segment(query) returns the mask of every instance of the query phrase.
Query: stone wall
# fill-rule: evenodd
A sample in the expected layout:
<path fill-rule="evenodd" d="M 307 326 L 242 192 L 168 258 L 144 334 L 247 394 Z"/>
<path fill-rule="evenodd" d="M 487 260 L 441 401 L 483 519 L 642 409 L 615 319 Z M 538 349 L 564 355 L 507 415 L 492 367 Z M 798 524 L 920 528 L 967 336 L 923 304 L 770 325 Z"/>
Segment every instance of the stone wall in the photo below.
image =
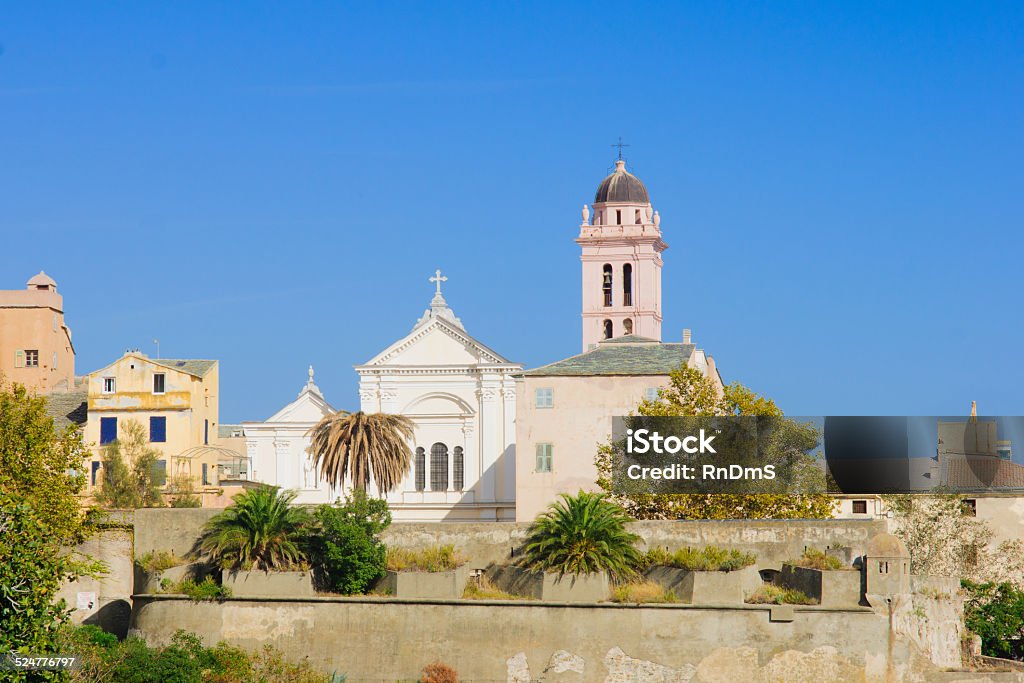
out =
<path fill-rule="evenodd" d="M 108 631 L 123 637 L 127 632 L 131 610 L 130 598 L 133 592 L 134 576 L 134 565 L 132 533 L 130 528 L 114 528 L 100 531 L 73 551 L 79 555 L 88 557 L 103 563 L 106 570 L 103 574 L 95 577 L 81 577 L 64 585 L 57 596 L 64 599 L 73 611 L 71 615 L 72 622 L 98 625 Z"/>
<path fill-rule="evenodd" d="M 165 643 L 179 627 L 199 634 L 209 645 L 222 640 L 249 649 L 271 643 L 293 658 L 309 657 L 312 664 L 328 672 L 347 673 L 349 682 L 415 680 L 423 666 L 438 659 L 454 667 L 464 682 L 507 681 L 511 682 L 546 681 L 662 683 L 667 682 L 756 681 L 767 675 L 773 681 L 877 680 L 907 681 L 935 669 L 908 639 L 890 634 L 888 618 L 866 609 L 795 608 L 793 622 L 771 622 L 769 606 L 747 606 L 730 609 L 666 605 L 580 605 L 515 602 L 321 598 L 302 600 L 231 600 L 221 603 L 195 603 L 175 597 L 149 596 L 137 598 L 134 625 L 151 643 Z"/>
<path fill-rule="evenodd" d="M 630 530 L 641 536 L 644 549 L 657 546 L 673 550 L 683 547 L 713 545 L 738 548 L 758 554 L 758 567 L 781 568 L 782 562 L 799 557 L 805 548 L 851 547 L 854 555 L 863 554 L 868 538 L 887 529 L 884 520 L 776 520 L 760 521 L 738 520 L 706 521 L 648 521 L 631 523 Z M 394 523 L 382 535 L 383 542 L 394 546 L 412 548 L 451 544 L 470 560 L 470 567 L 482 569 L 493 563 L 507 562 L 520 550 L 527 533 L 528 523 Z M 170 550 L 181 557 L 190 549 L 198 536 L 202 524 L 219 511 L 212 509 L 164 509 L 139 509 L 135 514 L 135 544 L 138 555 L 153 550 Z"/>

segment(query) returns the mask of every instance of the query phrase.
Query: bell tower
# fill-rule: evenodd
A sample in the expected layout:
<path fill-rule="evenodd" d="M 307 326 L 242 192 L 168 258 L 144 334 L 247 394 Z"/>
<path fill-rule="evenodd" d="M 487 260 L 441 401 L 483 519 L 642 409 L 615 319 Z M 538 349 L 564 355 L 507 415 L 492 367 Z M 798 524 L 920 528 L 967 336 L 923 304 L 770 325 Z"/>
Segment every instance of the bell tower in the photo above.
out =
<path fill-rule="evenodd" d="M 585 204 L 582 210 L 582 221 L 577 242 L 581 247 L 582 275 L 582 346 L 585 353 L 603 340 L 632 334 L 661 341 L 661 270 L 663 263 L 661 254 L 667 247 L 661 236 L 659 214 L 652 209 L 646 188 L 640 179 L 625 170 L 625 161 L 620 158 L 616 163 L 615 171 L 601 182 L 594 197 L 593 210 Z"/>

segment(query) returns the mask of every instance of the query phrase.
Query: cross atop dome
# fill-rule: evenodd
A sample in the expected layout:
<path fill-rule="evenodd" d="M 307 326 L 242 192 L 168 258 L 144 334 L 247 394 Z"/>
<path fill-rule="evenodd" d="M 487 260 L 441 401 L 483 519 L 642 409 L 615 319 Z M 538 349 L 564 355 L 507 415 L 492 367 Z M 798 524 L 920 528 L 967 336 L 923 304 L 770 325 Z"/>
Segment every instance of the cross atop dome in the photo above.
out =
<path fill-rule="evenodd" d="M 447 277 L 442 275 L 440 269 L 437 269 L 434 276 L 428 279 L 431 282 L 436 283 L 436 297 L 441 297 L 441 286 L 442 282 L 446 282 L 448 279 Z"/>

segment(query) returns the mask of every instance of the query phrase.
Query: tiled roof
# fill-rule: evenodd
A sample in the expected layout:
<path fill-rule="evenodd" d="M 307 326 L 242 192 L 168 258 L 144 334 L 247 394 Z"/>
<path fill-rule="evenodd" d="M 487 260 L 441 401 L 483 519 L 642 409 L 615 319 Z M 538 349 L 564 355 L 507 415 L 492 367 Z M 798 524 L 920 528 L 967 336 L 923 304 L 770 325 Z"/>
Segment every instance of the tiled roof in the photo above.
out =
<path fill-rule="evenodd" d="M 990 456 L 945 457 L 945 469 L 943 483 L 955 490 L 1010 489 L 1024 489 L 1024 467 L 1012 461 Z"/>
<path fill-rule="evenodd" d="M 687 362 L 696 347 L 692 344 L 664 343 L 634 336 L 617 338 L 601 342 L 596 349 L 541 367 L 525 371 L 522 376 L 576 376 L 617 375 L 634 376 L 667 375 Z"/>
<path fill-rule="evenodd" d="M 68 392 L 54 393 L 46 395 L 47 403 L 47 411 L 54 419 L 55 427 L 60 431 L 70 425 L 84 425 L 87 419 L 87 391 L 72 391 Z"/>
<path fill-rule="evenodd" d="M 185 359 L 148 359 L 155 363 L 199 377 L 203 377 L 217 361 L 213 360 Z"/>

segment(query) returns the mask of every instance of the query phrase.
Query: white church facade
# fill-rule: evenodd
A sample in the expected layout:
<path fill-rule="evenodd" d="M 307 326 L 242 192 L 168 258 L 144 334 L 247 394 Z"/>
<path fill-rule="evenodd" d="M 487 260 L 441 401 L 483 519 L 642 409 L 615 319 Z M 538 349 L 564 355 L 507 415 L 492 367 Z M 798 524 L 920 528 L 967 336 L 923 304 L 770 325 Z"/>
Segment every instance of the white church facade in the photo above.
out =
<path fill-rule="evenodd" d="M 413 461 L 411 471 L 398 489 L 387 496 L 394 519 L 402 521 L 509 521 L 515 518 L 515 381 L 512 377 L 523 370 L 471 336 L 443 298 L 440 286 L 445 279 L 438 271 L 432 279 L 437 288 L 429 307 L 410 332 L 364 364 L 355 367 L 359 377 L 360 411 L 403 414 L 414 422 Z"/>

